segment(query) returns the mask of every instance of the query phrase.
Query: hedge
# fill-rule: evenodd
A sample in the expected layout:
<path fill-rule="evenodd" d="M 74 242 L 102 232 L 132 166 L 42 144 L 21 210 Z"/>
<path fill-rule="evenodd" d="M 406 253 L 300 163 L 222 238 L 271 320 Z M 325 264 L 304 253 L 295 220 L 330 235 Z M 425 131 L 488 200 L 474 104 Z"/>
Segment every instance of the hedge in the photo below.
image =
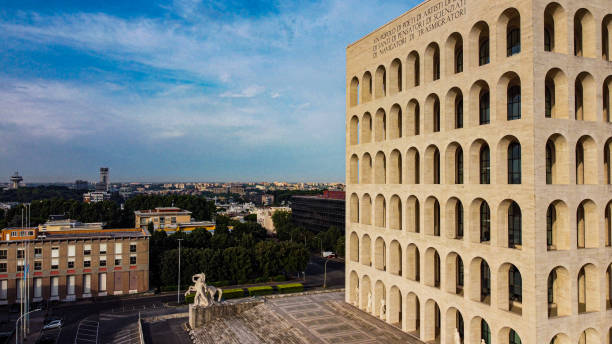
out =
<path fill-rule="evenodd" d="M 161 286 L 160 289 L 161 292 L 176 291 L 177 291 L 177 286 L 175 285 L 171 286 Z"/>
<path fill-rule="evenodd" d="M 239 288 L 240 289 L 224 289 L 222 295 L 225 300 L 243 297 L 245 296 L 245 294 L 244 290 Z"/>
<path fill-rule="evenodd" d="M 278 290 L 281 294 L 290 293 L 301 292 L 305 289 L 304 288 L 303 284 L 299 283 L 293 283 L 291 284 L 276 285 Z"/>
<path fill-rule="evenodd" d="M 260 286 L 256 287 L 249 287 L 248 290 L 249 296 L 269 295 L 274 293 L 274 290 L 272 286 Z"/>

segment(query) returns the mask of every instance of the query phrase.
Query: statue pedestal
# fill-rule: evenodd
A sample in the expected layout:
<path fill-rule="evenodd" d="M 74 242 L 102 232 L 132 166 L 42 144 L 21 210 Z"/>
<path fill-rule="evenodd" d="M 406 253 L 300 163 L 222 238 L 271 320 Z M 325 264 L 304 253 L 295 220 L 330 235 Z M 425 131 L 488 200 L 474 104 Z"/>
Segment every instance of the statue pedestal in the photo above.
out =
<path fill-rule="evenodd" d="M 203 322 L 201 318 L 203 314 L 202 312 L 197 312 L 197 307 L 192 304 L 190 305 L 189 306 L 189 325 L 191 329 L 194 329 L 200 326 Z"/>

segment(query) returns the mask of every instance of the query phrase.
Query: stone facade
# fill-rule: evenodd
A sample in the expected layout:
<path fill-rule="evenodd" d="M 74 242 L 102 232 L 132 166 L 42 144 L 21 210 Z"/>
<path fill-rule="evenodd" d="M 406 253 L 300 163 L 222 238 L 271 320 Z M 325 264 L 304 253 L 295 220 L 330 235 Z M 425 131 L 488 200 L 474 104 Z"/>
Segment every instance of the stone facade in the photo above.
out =
<path fill-rule="evenodd" d="M 346 144 L 346 224 L 347 246 L 346 300 L 427 342 L 454 343 L 456 331 L 465 343 L 533 344 L 612 343 L 611 269 L 612 265 L 611 229 L 612 67 L 612 3 L 608 0 L 576 1 L 515 0 L 509 1 L 429 0 L 347 47 Z"/>

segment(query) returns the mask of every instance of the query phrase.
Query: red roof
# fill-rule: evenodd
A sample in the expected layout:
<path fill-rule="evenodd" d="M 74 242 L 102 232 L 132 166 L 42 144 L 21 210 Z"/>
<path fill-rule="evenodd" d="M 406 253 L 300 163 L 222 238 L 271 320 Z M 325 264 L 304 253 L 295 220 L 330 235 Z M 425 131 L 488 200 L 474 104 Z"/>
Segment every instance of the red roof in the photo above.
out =
<path fill-rule="evenodd" d="M 330 199 L 343 200 L 345 200 L 345 192 L 343 191 L 333 191 L 325 190 L 322 196 L 319 197 Z"/>

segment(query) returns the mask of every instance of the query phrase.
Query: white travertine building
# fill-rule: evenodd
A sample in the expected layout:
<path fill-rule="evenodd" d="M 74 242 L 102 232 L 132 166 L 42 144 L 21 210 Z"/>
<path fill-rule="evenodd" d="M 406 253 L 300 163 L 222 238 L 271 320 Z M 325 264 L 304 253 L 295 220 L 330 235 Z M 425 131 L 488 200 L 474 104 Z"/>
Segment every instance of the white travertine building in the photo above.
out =
<path fill-rule="evenodd" d="M 611 150 L 612 146 L 612 1 L 608 0 L 428 0 L 347 47 L 346 151 L 347 191 L 346 233 L 347 237 L 346 301 L 428 342 L 445 343 L 494 344 L 612 344 Z"/>

